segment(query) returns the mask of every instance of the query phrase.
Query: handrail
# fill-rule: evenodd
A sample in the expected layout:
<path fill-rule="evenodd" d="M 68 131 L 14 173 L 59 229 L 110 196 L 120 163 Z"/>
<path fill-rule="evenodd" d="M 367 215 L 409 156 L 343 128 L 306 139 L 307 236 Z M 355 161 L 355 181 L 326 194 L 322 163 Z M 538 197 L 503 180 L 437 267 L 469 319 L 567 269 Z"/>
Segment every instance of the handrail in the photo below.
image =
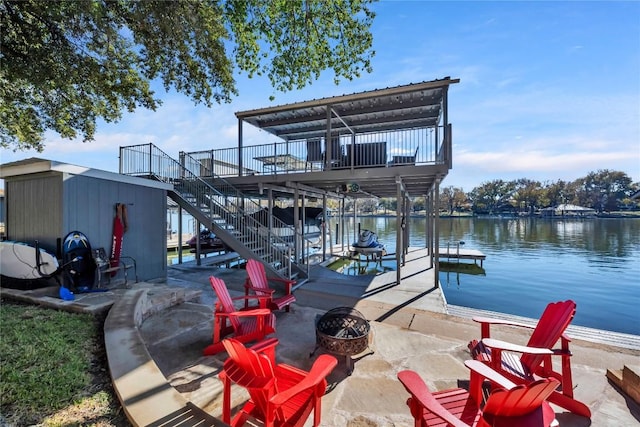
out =
<path fill-rule="evenodd" d="M 207 180 L 208 184 L 222 195 L 223 193 L 227 198 L 239 200 L 243 198 L 244 194 L 242 193 L 225 179 L 215 174 L 210 168 L 203 164 L 198 160 L 194 158 L 188 153 L 180 152 L 180 158 L 185 168 L 189 170 L 196 175 L 198 174 L 195 170 L 201 174 L 206 173 L 206 176 L 211 177 L 211 181 Z M 254 199 L 250 198 L 243 199 L 250 204 L 250 208 L 245 207 L 241 209 L 237 208 L 239 211 L 250 212 L 257 212 L 263 209 Z M 294 226 L 287 224 L 278 218 L 274 216 L 272 219 L 274 227 L 291 229 L 294 233 L 301 236 Z"/>
<path fill-rule="evenodd" d="M 253 175 L 274 175 L 366 167 L 387 167 L 390 163 L 394 166 L 401 164 L 429 165 L 443 163 L 450 164 L 451 125 L 434 128 L 416 128 L 375 132 L 355 135 L 342 135 L 328 145 L 323 139 L 305 139 L 273 142 L 261 144 L 196 151 L 188 153 L 197 163 L 193 164 L 192 172 L 200 176 L 213 172 L 218 177 L 231 177 Z M 373 158 L 373 162 L 360 162 L 366 151 Z M 326 155 L 330 153 L 331 161 L 326 163 Z"/>
<path fill-rule="evenodd" d="M 240 236 L 251 237 L 252 242 L 247 241 L 241 242 L 245 247 L 258 255 L 257 251 L 263 251 L 262 258 L 268 257 L 280 263 L 280 267 L 290 271 L 292 262 L 286 242 L 250 215 L 233 200 L 242 200 L 243 194 L 231 187 L 224 189 L 228 192 L 221 191 L 192 172 L 191 168 L 174 159 L 152 144 L 145 144 L 120 148 L 120 173 L 125 175 L 144 176 L 168 183 L 173 184 L 175 190 L 186 200 L 208 218 L 212 226 L 216 226 L 236 238 Z M 214 215 L 224 221 L 224 226 L 220 225 Z"/>
<path fill-rule="evenodd" d="M 186 169 L 190 171 L 196 175 L 209 177 L 205 181 L 221 194 L 226 196 L 230 200 L 244 200 L 245 206 L 241 208 L 237 206 L 234 207 L 239 211 L 244 212 L 244 214 L 253 213 L 263 210 L 263 207 L 252 198 L 244 198 L 244 194 L 231 184 L 224 178 L 216 175 L 214 171 L 198 159 L 192 157 L 190 153 L 180 152 L 180 161 Z M 298 257 L 298 250 L 303 250 L 303 248 L 298 248 L 296 242 L 305 242 L 304 234 L 299 231 L 295 225 L 291 225 L 272 215 L 271 220 L 271 228 L 289 229 L 293 235 L 294 240 L 294 257 Z M 288 244 L 281 239 L 273 239 L 280 244 Z M 250 205 L 248 208 L 246 202 Z"/>

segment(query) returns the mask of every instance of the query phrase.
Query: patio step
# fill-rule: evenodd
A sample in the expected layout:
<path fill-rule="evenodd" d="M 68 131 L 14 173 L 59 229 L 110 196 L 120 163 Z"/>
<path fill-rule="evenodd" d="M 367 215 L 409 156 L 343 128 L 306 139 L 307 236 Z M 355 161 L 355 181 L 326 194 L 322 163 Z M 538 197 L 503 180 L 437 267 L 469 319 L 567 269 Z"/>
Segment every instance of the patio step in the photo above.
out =
<path fill-rule="evenodd" d="M 611 382 L 623 392 L 638 404 L 640 404 L 640 366 L 634 366 L 630 367 L 625 365 L 622 370 L 612 370 L 608 369 L 606 375 Z"/>

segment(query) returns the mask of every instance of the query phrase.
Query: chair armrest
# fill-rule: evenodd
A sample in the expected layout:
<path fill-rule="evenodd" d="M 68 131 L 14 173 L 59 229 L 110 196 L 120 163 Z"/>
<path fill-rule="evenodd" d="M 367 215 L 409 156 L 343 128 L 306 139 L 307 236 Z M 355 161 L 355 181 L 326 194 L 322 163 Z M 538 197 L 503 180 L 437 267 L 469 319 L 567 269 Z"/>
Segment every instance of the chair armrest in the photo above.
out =
<path fill-rule="evenodd" d="M 272 295 L 275 291 L 274 289 L 269 289 L 257 288 L 250 286 L 245 285 L 245 289 L 254 291 L 257 295 L 261 294 L 259 293 Z"/>
<path fill-rule="evenodd" d="M 484 317 L 472 317 L 473 321 L 480 323 L 487 324 L 496 324 L 512 326 L 529 328 L 530 329 L 535 329 L 535 325 L 532 325 L 508 320 L 492 318 Z"/>
<path fill-rule="evenodd" d="M 318 385 L 330 374 L 337 364 L 337 359 L 334 357 L 326 354 L 322 354 L 317 358 L 308 374 L 301 382 L 286 390 L 273 396 L 270 400 L 271 403 L 276 406 L 280 406 L 289 400 L 294 396 L 305 390 Z"/>
<path fill-rule="evenodd" d="M 291 293 L 291 287 L 297 282 L 294 280 L 286 279 L 274 277 L 270 278 L 268 278 L 268 281 L 274 281 L 282 283 L 286 284 L 285 285 L 286 291 L 287 293 Z"/>
<path fill-rule="evenodd" d="M 415 371 L 405 370 L 400 372 L 396 375 L 405 388 L 417 402 L 429 411 L 449 424 L 454 427 L 468 427 L 468 425 L 464 423 L 454 416 L 445 408 L 440 404 L 429 390 L 427 386 L 422 379 Z"/>
<path fill-rule="evenodd" d="M 254 300 L 254 299 L 261 300 L 267 299 L 271 298 L 267 296 L 253 295 L 247 295 L 243 296 L 240 296 L 231 298 L 232 301 L 243 301 Z"/>
<path fill-rule="evenodd" d="M 500 319 L 495 318 L 483 317 L 473 317 L 472 319 L 476 322 L 481 323 L 481 339 L 490 338 L 490 325 L 494 324 L 498 325 L 502 325 L 520 327 L 531 329 L 535 329 L 535 325 L 531 325 L 518 322 Z"/>
<path fill-rule="evenodd" d="M 268 280 L 271 281 L 275 281 L 283 283 L 291 283 L 293 284 L 297 282 L 294 280 L 281 278 L 275 277 L 268 277 Z"/>
<path fill-rule="evenodd" d="M 250 317 L 270 315 L 272 310 L 257 308 L 259 309 L 245 310 L 237 311 L 229 313 L 220 312 L 216 313 L 217 316 L 230 317 L 230 316 L 241 317 Z"/>
<path fill-rule="evenodd" d="M 482 343 L 488 347 L 492 349 L 496 349 L 521 353 L 540 355 L 552 355 L 555 353 L 551 350 L 546 348 L 529 347 L 511 343 L 504 341 L 490 338 L 486 338 L 482 339 Z"/>
<path fill-rule="evenodd" d="M 516 384 L 486 364 L 482 362 L 475 360 L 468 360 L 463 363 L 472 371 L 472 374 L 476 374 L 507 390 L 508 390 L 516 386 Z"/>

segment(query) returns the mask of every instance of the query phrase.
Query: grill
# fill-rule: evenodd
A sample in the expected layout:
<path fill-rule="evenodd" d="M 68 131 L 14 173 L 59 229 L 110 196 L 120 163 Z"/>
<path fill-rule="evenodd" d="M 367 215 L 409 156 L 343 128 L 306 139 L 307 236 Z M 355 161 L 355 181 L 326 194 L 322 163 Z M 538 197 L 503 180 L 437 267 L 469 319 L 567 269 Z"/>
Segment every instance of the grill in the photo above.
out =
<path fill-rule="evenodd" d="M 312 356 L 319 347 L 333 354 L 345 356 L 349 375 L 353 371 L 351 356 L 361 353 L 368 347 L 370 327 L 369 323 L 359 311 L 349 307 L 339 307 L 328 311 L 317 320 L 316 327 L 316 349 L 312 354 Z"/>

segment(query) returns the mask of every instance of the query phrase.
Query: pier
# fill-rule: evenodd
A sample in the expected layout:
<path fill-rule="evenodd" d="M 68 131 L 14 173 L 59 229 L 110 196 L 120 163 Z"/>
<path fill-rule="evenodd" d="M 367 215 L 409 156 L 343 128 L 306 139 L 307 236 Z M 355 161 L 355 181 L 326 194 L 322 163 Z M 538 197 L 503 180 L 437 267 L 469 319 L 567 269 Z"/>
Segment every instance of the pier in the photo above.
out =
<path fill-rule="evenodd" d="M 177 250 L 179 245 L 177 233 L 173 233 L 167 237 L 167 248 L 169 251 L 173 250 Z M 181 245 L 182 243 L 182 248 L 187 249 L 189 248 L 187 241 L 193 237 L 193 233 L 186 233 L 182 234 Z"/>
<path fill-rule="evenodd" d="M 468 249 L 464 249 L 460 248 L 460 244 L 457 244 L 455 248 L 451 248 L 449 245 L 445 248 L 439 248 L 439 257 L 442 261 L 442 259 L 473 260 L 477 264 L 478 259 L 480 262 L 480 267 L 483 267 L 483 262 L 486 258 L 485 254 L 478 250 Z"/>

